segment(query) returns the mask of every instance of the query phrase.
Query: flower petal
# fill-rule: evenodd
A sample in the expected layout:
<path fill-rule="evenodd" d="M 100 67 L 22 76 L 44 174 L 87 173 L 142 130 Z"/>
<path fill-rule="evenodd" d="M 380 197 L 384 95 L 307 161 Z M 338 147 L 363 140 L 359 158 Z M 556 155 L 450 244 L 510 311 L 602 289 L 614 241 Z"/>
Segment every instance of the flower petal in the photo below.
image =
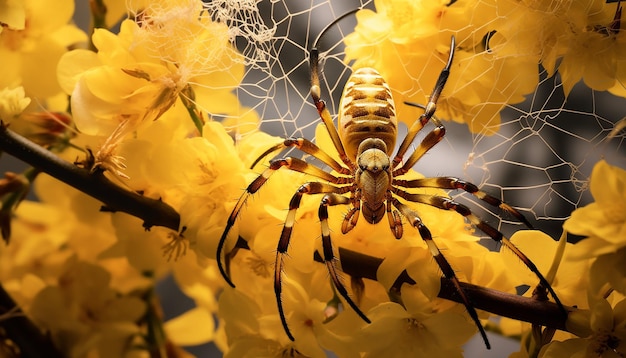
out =
<path fill-rule="evenodd" d="M 166 322 L 164 327 L 167 333 L 168 338 L 178 345 L 185 346 L 189 346 L 203 344 L 212 340 L 214 336 L 215 324 L 215 318 L 205 309 L 200 307 L 196 307 Z"/>

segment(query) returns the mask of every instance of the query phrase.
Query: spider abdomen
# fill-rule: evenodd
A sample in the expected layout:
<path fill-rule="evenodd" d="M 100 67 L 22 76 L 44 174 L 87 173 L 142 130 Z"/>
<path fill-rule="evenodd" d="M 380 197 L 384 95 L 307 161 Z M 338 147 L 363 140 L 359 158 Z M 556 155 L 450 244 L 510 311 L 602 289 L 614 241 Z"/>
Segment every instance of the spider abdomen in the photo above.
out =
<path fill-rule="evenodd" d="M 351 160 L 355 161 L 359 144 L 368 138 L 379 138 L 385 142 L 387 149 L 387 155 L 391 155 L 394 148 L 397 135 L 397 122 L 394 101 L 389 87 L 381 75 L 375 70 L 371 68 L 362 68 L 355 71 L 349 79 L 344 89 L 339 110 L 339 134 L 344 144 L 346 153 Z"/>

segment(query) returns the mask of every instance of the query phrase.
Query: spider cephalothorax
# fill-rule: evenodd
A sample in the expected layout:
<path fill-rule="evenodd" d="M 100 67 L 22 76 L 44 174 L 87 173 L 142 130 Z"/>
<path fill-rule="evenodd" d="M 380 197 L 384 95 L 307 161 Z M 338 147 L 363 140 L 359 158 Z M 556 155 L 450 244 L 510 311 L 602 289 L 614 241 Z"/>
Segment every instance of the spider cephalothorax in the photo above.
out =
<path fill-rule="evenodd" d="M 259 190 L 275 171 L 283 167 L 322 179 L 302 184 L 293 195 L 277 247 L 274 280 L 278 310 L 284 329 L 290 339 L 294 340 L 287 323 L 281 300 L 283 259 L 287 252 L 297 211 L 303 195 L 322 195 L 318 213 L 321 224 L 323 259 L 336 290 L 363 320 L 370 321 L 349 295 L 338 275 L 328 221 L 328 206 L 348 205 L 349 209 L 342 222 L 342 233 L 347 233 L 356 226 L 361 215 L 369 224 L 379 224 L 386 215 L 391 232 L 399 240 L 403 235 L 402 217 L 418 231 L 444 275 L 453 282 L 466 309 L 478 328 L 488 348 L 489 343 L 476 311 L 463 290 L 453 269 L 441 252 L 418 212 L 400 200 L 428 205 L 444 210 L 455 211 L 493 239 L 511 250 L 539 279 L 540 285 L 548 290 L 558 304 L 562 305 L 548 282 L 531 261 L 500 232 L 473 214 L 469 208 L 445 196 L 411 193 L 408 188 L 435 188 L 466 191 L 480 199 L 509 213 L 528 226 L 528 221 L 517 210 L 480 190 L 475 185 L 454 177 L 436 177 L 406 180 L 402 178 L 418 160 L 444 137 L 446 127 L 434 116 L 437 102 L 448 78 L 454 56 L 455 42 L 452 38 L 448 60 L 440 75 L 428 102 L 425 106 L 406 103 L 424 109 L 424 113 L 411 125 L 397 152 L 393 154 L 397 136 L 397 124 L 395 106 L 389 87 L 383 78 L 374 68 L 357 69 L 347 82 L 342 96 L 337 129 L 328 110 L 320 97 L 317 48 L 311 49 L 311 97 L 342 163 L 338 162 L 312 142 L 303 138 L 291 138 L 267 150 L 253 165 L 272 152 L 289 147 L 294 147 L 318 159 L 337 173 L 332 173 L 295 157 L 273 159 L 267 169 L 250 184 L 233 209 L 218 245 L 217 258 L 219 270 L 230 285 L 234 286 L 222 262 L 222 252 L 227 236 L 248 197 Z M 404 161 L 404 157 L 417 134 L 431 120 L 435 126 Z"/>

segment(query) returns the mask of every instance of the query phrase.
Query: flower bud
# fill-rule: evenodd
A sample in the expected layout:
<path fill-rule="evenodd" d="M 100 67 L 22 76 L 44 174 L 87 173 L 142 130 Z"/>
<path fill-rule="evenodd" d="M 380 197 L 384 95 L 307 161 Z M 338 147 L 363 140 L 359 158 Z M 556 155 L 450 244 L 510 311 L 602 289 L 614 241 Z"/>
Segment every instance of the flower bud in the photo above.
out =
<path fill-rule="evenodd" d="M 11 122 L 11 129 L 32 141 L 42 146 L 49 147 L 54 145 L 64 140 L 72 133 L 71 128 L 71 124 L 72 120 L 69 114 L 62 112 L 32 112 L 24 113 L 15 120 Z"/>

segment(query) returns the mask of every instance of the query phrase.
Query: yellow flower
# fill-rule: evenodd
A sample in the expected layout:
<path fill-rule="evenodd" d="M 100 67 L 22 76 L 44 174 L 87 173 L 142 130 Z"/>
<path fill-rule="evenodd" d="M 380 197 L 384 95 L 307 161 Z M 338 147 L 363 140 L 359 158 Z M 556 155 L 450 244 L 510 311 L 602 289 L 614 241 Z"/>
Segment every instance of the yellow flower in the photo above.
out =
<path fill-rule="evenodd" d="M 463 357 L 461 346 L 475 333 L 475 327 L 472 322 L 465 317 L 465 313 L 462 307 L 458 306 L 456 310 L 440 311 L 438 306 L 425 296 L 416 287 L 404 285 L 402 289 L 403 300 L 407 306 L 406 310 L 398 304 L 389 302 L 380 304 L 368 312 L 369 317 L 373 322 L 368 325 L 363 325 L 355 338 L 355 344 L 360 350 L 365 352 L 364 357 L 398 357 L 417 356 L 440 357 Z"/>
<path fill-rule="evenodd" d="M 602 295 L 610 289 L 612 289 L 622 294 L 626 294 L 626 248 L 621 248 L 615 252 L 604 254 L 597 257 L 594 261 L 589 272 L 590 279 L 589 290 L 593 295 Z"/>
<path fill-rule="evenodd" d="M 408 2 L 388 0 L 375 1 L 377 13 L 365 9 L 356 14 L 358 22 L 355 32 L 346 37 L 346 61 L 355 60 L 354 68 L 367 66 L 377 68 L 389 84 L 397 104 L 398 119 L 410 125 L 420 114 L 419 110 L 403 105 L 403 100 L 425 104 L 448 57 L 451 36 L 455 34 L 458 45 L 448 81 L 438 105 L 437 117 L 468 124 L 472 132 L 490 135 L 497 131 L 500 123 L 500 110 L 508 104 L 521 102 L 526 94 L 534 89 L 538 81 L 536 63 L 526 56 L 499 56 L 496 48 L 486 49 L 484 37 L 494 29 L 479 21 L 491 21 L 483 12 L 491 13 L 488 6 L 476 1 L 457 1 L 450 5 L 448 1 L 418 1 Z"/>
<path fill-rule="evenodd" d="M 114 26 L 120 22 L 124 18 L 128 16 L 131 17 L 136 14 L 129 14 L 129 3 L 133 3 L 132 4 L 133 9 L 141 9 L 151 2 L 148 0 L 133 0 L 130 2 L 126 0 L 103 0 L 104 5 L 106 9 L 105 22 L 106 26 L 110 28 Z"/>
<path fill-rule="evenodd" d="M 115 228 L 115 237 L 117 239 L 113 245 L 109 247 L 98 256 L 99 260 L 119 257 L 124 259 L 138 272 L 148 273 L 155 278 L 163 277 L 170 269 L 167 257 L 163 253 L 162 247 L 167 243 L 171 230 L 159 227 L 155 227 L 148 231 L 143 228 L 141 220 L 124 213 L 116 213 L 112 215 L 112 223 Z"/>
<path fill-rule="evenodd" d="M 178 102 L 178 106 L 185 106 L 178 97 L 183 96 L 204 113 L 238 116 L 243 112 L 236 97 L 231 91 L 240 83 L 244 70 L 242 56 L 231 46 L 228 26 L 215 22 L 203 10 L 202 2 L 191 0 L 178 3 L 163 1 L 152 2 L 137 14 L 139 21 L 126 20 L 121 25 L 119 34 L 115 35 L 104 29 L 96 29 L 91 39 L 98 50 L 97 54 L 84 50 L 77 50 L 67 53 L 60 62 L 58 71 L 59 79 L 66 93 L 71 94 L 72 111 L 77 128 L 81 133 L 108 137 L 95 155 L 96 166 L 123 176 L 126 167 L 118 153 L 120 145 L 129 134 L 152 124 Z M 178 120 L 189 121 L 189 115 L 184 115 Z M 196 116 L 202 117 L 199 111 Z"/>
<path fill-rule="evenodd" d="M 10 123 L 12 119 L 20 115 L 30 103 L 30 98 L 26 97 L 24 91 L 23 87 L 20 86 L 12 89 L 5 88 L 0 91 L 0 118 L 4 123 L 5 125 Z"/>
<path fill-rule="evenodd" d="M 237 141 L 248 135 L 254 135 L 258 133 L 264 133 L 259 130 L 261 120 L 255 110 L 250 108 L 243 107 L 239 110 L 241 114 L 238 113 L 232 116 L 228 116 L 221 121 L 222 124 L 236 141 Z M 250 163 L 257 158 L 252 158 Z M 251 153 L 245 153 L 246 155 Z M 259 153 L 259 155 L 263 152 Z"/>
<path fill-rule="evenodd" d="M 572 259 L 571 252 L 575 245 L 567 242 L 564 254 L 559 264 L 557 273 L 551 285 L 556 292 L 563 304 L 583 308 L 587 307 L 585 296 L 589 282 L 588 274 L 592 261 L 586 260 Z M 546 276 L 553 263 L 559 243 L 543 232 L 535 230 L 522 230 L 512 234 L 511 241 L 534 262 L 540 272 Z M 530 286 L 529 295 L 538 283 L 537 277 L 521 263 L 517 264 L 510 270 L 517 279 L 516 283 Z"/>
<path fill-rule="evenodd" d="M 581 79 L 591 88 L 598 90 L 609 90 L 618 95 L 626 95 L 622 80 L 626 75 L 626 53 L 624 43 L 626 36 L 617 26 L 619 19 L 615 20 L 617 4 L 607 4 L 601 0 L 547 2 L 543 1 L 477 1 L 473 0 L 445 1 L 424 1 L 376 0 L 376 11 L 362 10 L 357 13 L 357 25 L 354 32 L 346 37 L 346 61 L 354 60 L 354 68 L 369 66 L 376 68 L 388 82 L 398 106 L 398 119 L 410 125 L 421 114 L 419 110 L 402 105 L 403 101 L 425 103 L 446 60 L 451 35 L 455 35 L 458 44 L 447 84 L 439 101 L 437 115 L 441 118 L 468 124 L 471 132 L 492 135 L 498 130 L 500 123 L 500 112 L 506 105 L 519 103 L 536 88 L 539 79 L 537 65 L 541 63 L 551 77 L 558 68 L 566 96 Z"/>
<path fill-rule="evenodd" d="M 196 303 L 196 306 L 208 312 L 216 313 L 218 308 L 217 296 L 216 293 L 220 291 L 225 284 L 222 278 L 219 274 L 215 261 L 204 259 L 198 256 L 192 250 L 172 264 L 172 274 L 177 284 L 182 291 Z"/>
<path fill-rule="evenodd" d="M 584 207 L 576 209 L 564 224 L 564 229 L 572 234 L 587 237 L 572 247 L 572 255 L 579 258 L 591 258 L 602 254 L 614 252 L 626 246 L 626 170 L 610 165 L 602 159 L 594 166 L 589 183 L 591 193 L 595 201 Z"/>
<path fill-rule="evenodd" d="M 6 24 L 7 28 L 15 30 L 23 30 L 25 26 L 26 16 L 25 7 L 23 2 L 20 2 L 8 0 L 2 0 L 0 3 L 0 23 Z M 0 32 L 1 34 L 4 27 L 0 27 Z"/>
<path fill-rule="evenodd" d="M 590 318 L 592 332 L 589 336 L 585 337 L 570 339 L 562 342 L 556 341 L 550 343 L 543 347 L 538 357 L 545 358 L 558 358 L 563 357 L 582 358 L 591 357 L 614 358 L 623 357 L 626 353 L 626 300 L 622 300 L 613 307 L 606 300 L 601 299 L 591 305 L 591 320 Z"/>
<path fill-rule="evenodd" d="M 213 315 L 208 311 L 202 308 L 196 307 L 166 322 L 164 326 L 168 339 L 177 344 L 183 346 L 194 346 L 208 342 L 213 338 L 215 321 Z"/>
<path fill-rule="evenodd" d="M 104 250 L 115 242 L 114 229 L 111 224 L 110 213 L 101 213 L 102 203 L 95 199 L 47 175 L 41 174 L 35 182 L 35 191 L 39 199 L 49 205 L 54 207 L 64 214 L 70 228 L 67 246 L 71 251 L 77 254 L 80 259 L 91 262 L 95 261 Z M 72 152 L 72 158 L 76 158 L 76 152 Z"/>
<path fill-rule="evenodd" d="M 605 91 L 615 86 L 617 78 L 617 71 L 616 60 L 626 61 L 626 53 L 623 49 L 626 44 L 626 37 L 621 31 L 619 35 L 609 36 L 597 32 L 589 31 L 577 35 L 572 41 L 572 45 L 563 59 L 558 68 L 563 84 L 565 94 L 568 95 L 575 84 L 582 79 L 589 88 L 600 91 Z M 618 86 L 624 88 L 620 80 Z"/>
<path fill-rule="evenodd" d="M 169 236 L 178 243 L 172 242 L 166 256 L 180 249 L 184 251 L 184 246 L 194 251 L 202 258 L 214 258 L 218 239 L 226 222 L 233 200 L 237 198 L 245 187 L 244 177 L 247 173 L 232 139 L 219 122 L 207 122 L 203 128 L 203 137 L 188 137 L 191 121 L 181 122 L 174 112 L 185 109 L 177 107 L 169 111 L 155 124 L 138 132 L 138 137 L 127 141 L 120 146 L 119 154 L 127 158 L 130 177 L 127 184 L 134 190 L 140 191 L 146 196 L 163 200 L 178 211 L 181 216 L 181 234 Z M 171 258 L 176 259 L 178 255 L 174 254 Z"/>
<path fill-rule="evenodd" d="M 23 201 L 17 208 L 12 219 L 12 239 L 10 245 L 1 245 L 0 250 L 0 280 L 5 288 L 24 310 L 29 308 L 35 295 L 48 284 L 54 282 L 62 269 L 65 262 L 72 253 L 64 248 L 67 244 L 72 228 L 72 222 L 63 212 L 52 206 L 47 204 L 29 201 Z"/>
<path fill-rule="evenodd" d="M 29 312 L 34 321 L 49 332 L 57 347 L 69 356 L 85 356 L 96 353 L 100 356 L 121 356 L 128 350 L 131 339 L 141 333 L 136 323 L 145 313 L 145 304 L 140 298 L 129 295 L 121 295 L 109 286 L 111 276 L 101 267 L 76 260 L 69 260 L 56 285 L 46 287 L 38 293 Z"/>
<path fill-rule="evenodd" d="M 240 251 L 232 264 L 234 282 L 241 282 L 236 290 L 228 287 L 221 293 L 219 303 L 219 316 L 224 320 L 228 346 L 225 357 L 251 356 L 255 353 L 270 357 L 280 357 L 284 354 L 293 354 L 297 351 L 299 355 L 310 357 L 326 357 L 322 348 L 354 353 L 359 347 L 349 344 L 349 333 L 345 335 L 336 331 L 339 320 L 335 320 L 325 323 L 324 310 L 327 301 L 331 299 L 332 295 L 326 271 L 323 265 L 318 265 L 313 272 L 303 273 L 289 269 L 291 262 L 287 263 L 286 269 L 288 273 L 283 280 L 283 302 L 289 327 L 296 338 L 295 343 L 289 340 L 282 327 L 278 314 L 273 286 L 273 275 L 263 275 L 253 265 L 249 265 L 250 259 L 255 260 L 255 253 L 248 251 Z M 351 323 L 345 326 L 354 329 L 358 326 L 356 316 L 352 314 Z"/>
<path fill-rule="evenodd" d="M 535 1 L 516 2 L 512 1 L 491 1 L 498 15 L 493 24 L 496 34 L 506 39 L 496 51 L 510 55 L 529 56 L 542 64 L 551 77 L 558 68 L 566 97 L 575 85 L 582 79 L 588 87 L 598 90 L 606 90 L 610 88 L 617 94 L 624 93 L 619 76 L 623 71 L 618 64 L 623 63 L 626 57 L 623 31 L 618 30 L 614 21 L 618 4 L 597 0 L 575 1 L 568 0 L 555 2 Z M 557 65 L 559 58 L 561 62 Z"/>
<path fill-rule="evenodd" d="M 230 91 L 237 86 L 243 74 L 243 66 L 239 56 L 229 43 L 228 29 L 225 25 L 211 22 L 210 18 L 202 15 L 201 3 L 193 1 L 186 4 L 187 8 L 181 7 L 159 9 L 158 4 L 143 11 L 143 24 L 127 20 L 122 23 L 119 34 L 115 35 L 104 29 L 96 29 L 92 39 L 99 52 L 95 54 L 84 50 L 72 51 L 65 56 L 59 66 L 59 75 L 65 91 L 72 96 L 73 113 L 78 129 L 85 133 L 95 135 L 109 135 L 124 120 L 132 122 L 131 129 L 135 128 L 143 122 L 157 119 L 175 103 L 178 95 L 187 85 L 191 85 L 195 93 L 195 101 L 201 109 L 214 113 L 230 113 L 238 109 L 238 101 Z"/>
<path fill-rule="evenodd" d="M 70 0 L 62 0 L 51 7 L 48 1 L 38 0 L 28 0 L 24 1 L 0 1 L 0 13 L 2 17 L 8 16 L 7 20 L 9 25 L 0 32 L 0 57 L 2 61 L 0 68 L 0 88 L 22 85 L 29 96 L 45 99 L 62 91 L 56 79 L 56 65 L 69 46 L 86 40 L 86 35 L 73 24 L 68 24 L 72 17 L 74 10 L 74 2 Z"/>

